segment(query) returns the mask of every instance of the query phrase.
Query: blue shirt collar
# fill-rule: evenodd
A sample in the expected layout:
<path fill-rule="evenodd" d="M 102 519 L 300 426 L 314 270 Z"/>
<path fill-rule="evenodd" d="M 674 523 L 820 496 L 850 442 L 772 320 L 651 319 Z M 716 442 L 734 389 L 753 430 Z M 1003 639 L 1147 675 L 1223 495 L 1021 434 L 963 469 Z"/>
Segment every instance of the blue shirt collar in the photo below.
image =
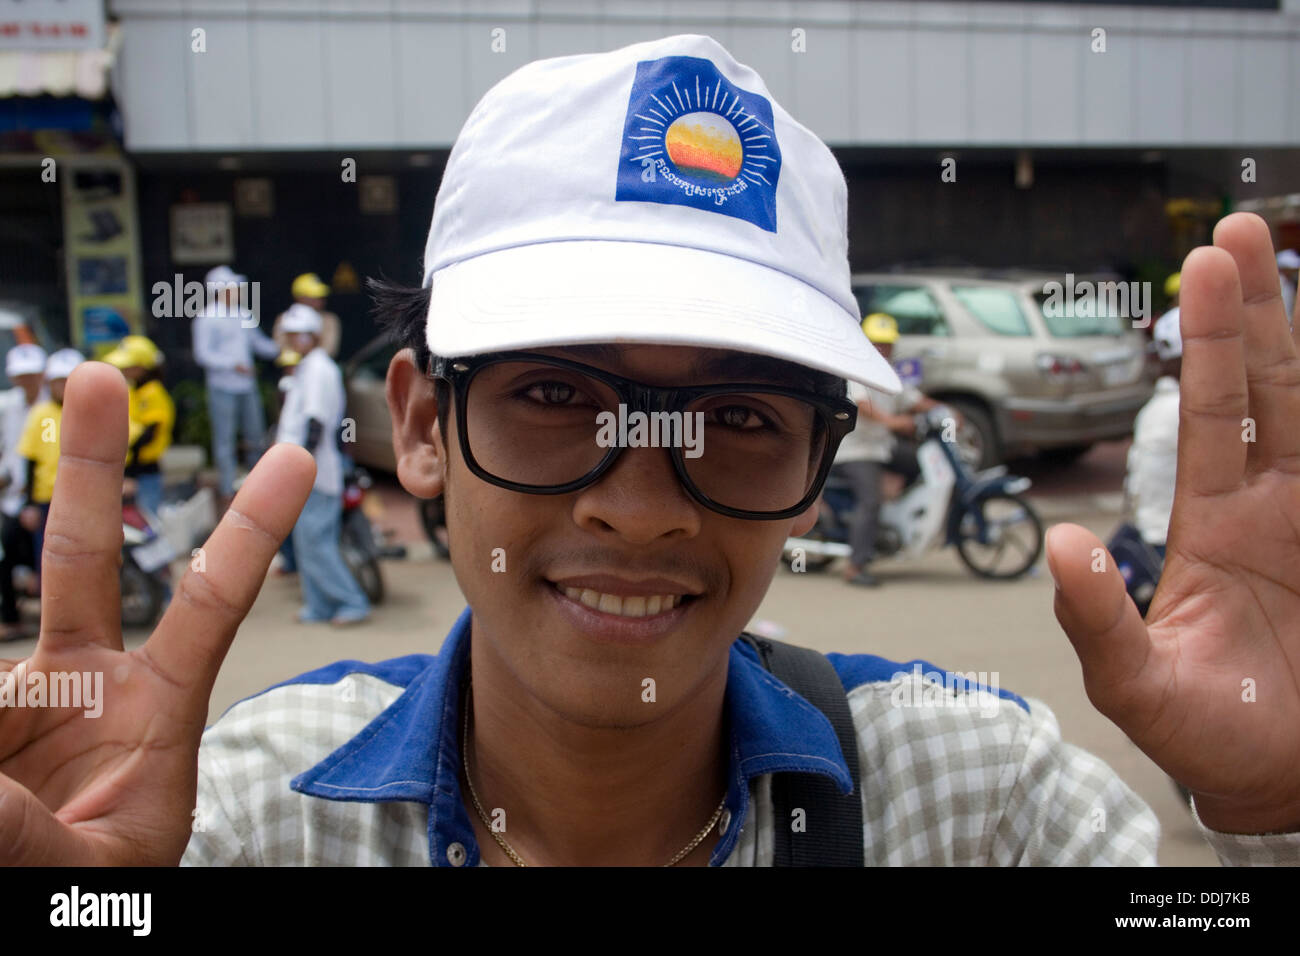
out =
<path fill-rule="evenodd" d="M 478 865 L 480 852 L 459 791 L 460 743 L 460 685 L 469 661 L 471 613 L 467 606 L 454 624 L 439 654 L 407 686 L 403 694 L 352 739 L 290 783 L 294 791 L 329 800 L 374 802 L 399 801 L 429 804 L 429 855 L 433 865 L 450 865 L 447 848 L 458 842 L 468 852 L 464 865 Z M 835 732 L 824 714 L 762 668 L 753 649 L 739 639 L 731 648 L 725 700 L 727 734 L 730 738 L 728 791 L 725 804 L 731 823 L 714 848 L 710 865 L 720 865 L 733 850 L 748 810 L 750 778 L 780 771 L 817 773 L 830 777 L 845 795 L 854 787 Z"/>

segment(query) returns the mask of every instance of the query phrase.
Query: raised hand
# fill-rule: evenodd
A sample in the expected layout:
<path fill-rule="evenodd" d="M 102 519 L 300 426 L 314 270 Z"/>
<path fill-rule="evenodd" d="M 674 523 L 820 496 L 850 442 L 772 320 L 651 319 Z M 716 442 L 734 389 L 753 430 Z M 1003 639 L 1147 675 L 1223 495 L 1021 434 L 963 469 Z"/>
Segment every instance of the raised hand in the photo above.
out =
<path fill-rule="evenodd" d="M 1058 585 L 1055 612 L 1080 657 L 1088 698 L 1163 769 L 1191 791 L 1204 824 L 1225 833 L 1300 832 L 1300 359 L 1281 304 L 1279 278 L 1266 224 L 1254 215 L 1234 214 L 1217 224 L 1213 246 L 1193 250 L 1182 267 L 1181 318 L 1183 345 L 1176 489 L 1164 570 L 1144 624 L 1110 559 L 1103 574 L 1092 572 L 1092 550 L 1102 544 L 1086 530 L 1070 524 L 1053 528 L 1047 544 L 1049 562 Z"/>
<path fill-rule="evenodd" d="M 49 674 L 102 674 L 102 714 L 88 717 L 86 707 L 0 707 L 0 865 L 86 864 L 176 864 L 189 840 L 196 789 L 198 746 L 215 677 L 237 629 L 257 595 L 270 562 L 310 492 L 315 467 L 309 454 L 294 445 L 273 446 L 253 471 L 204 548 L 204 561 L 187 571 L 157 629 L 141 648 L 124 652 L 120 628 L 121 494 L 127 432 L 127 390 L 121 374 L 109 365 L 89 361 L 73 371 L 66 388 L 58 472 L 43 545 L 41 636 L 32 657 L 24 661 L 0 661 L 0 679 L 53 687 Z"/>

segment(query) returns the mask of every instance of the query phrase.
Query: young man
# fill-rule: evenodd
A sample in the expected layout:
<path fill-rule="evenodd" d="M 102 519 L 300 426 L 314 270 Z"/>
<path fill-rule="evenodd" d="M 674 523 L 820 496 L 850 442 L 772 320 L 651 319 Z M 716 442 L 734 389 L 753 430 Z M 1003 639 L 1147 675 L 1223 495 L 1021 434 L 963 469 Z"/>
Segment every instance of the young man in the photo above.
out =
<path fill-rule="evenodd" d="M 295 277 L 291 287 L 291 293 L 294 303 L 302 304 L 310 307 L 321 315 L 321 346 L 329 357 L 337 358 L 342 326 L 337 315 L 324 309 L 331 288 L 314 273 L 306 273 Z M 288 334 L 282 328 L 283 319 L 288 314 L 287 310 L 277 317 L 272 330 L 272 337 L 282 351 L 289 349 Z"/>
<path fill-rule="evenodd" d="M 17 344 L 5 355 L 5 374 L 13 387 L 0 394 L 0 558 L 0 642 L 30 636 L 20 624 L 14 576 L 17 566 L 34 566 L 33 536 L 18 520 L 26 499 L 27 462 L 17 450 L 30 409 L 44 397 L 44 374 L 47 358 L 45 351 L 36 344 Z"/>
<path fill-rule="evenodd" d="M 208 406 L 212 432 L 213 457 L 219 473 L 219 491 L 225 504 L 233 490 L 237 465 L 236 434 L 240 431 L 247 447 L 249 468 L 255 464 L 263 449 L 265 438 L 265 418 L 254 366 L 254 354 L 265 359 L 274 359 L 279 353 L 279 347 L 255 325 L 254 318 L 240 303 L 240 291 L 247 279 L 226 266 L 218 266 L 208 272 L 205 280 L 209 301 L 203 313 L 193 321 L 192 342 L 195 361 L 205 370 Z"/>
<path fill-rule="evenodd" d="M 469 604 L 437 656 L 327 667 L 236 705 L 199 739 L 218 666 L 314 479 L 306 452 L 277 444 L 249 477 L 148 644 L 125 653 L 110 618 L 118 541 L 114 475 L 125 441 L 125 391 L 118 373 L 92 365 L 71 382 L 63 464 L 52 510 L 47 624 L 28 671 L 92 662 L 118 676 L 103 717 L 64 734 L 68 713 L 0 714 L 0 836 L 0 863 L 321 863 L 765 865 L 774 854 L 773 775 L 827 780 L 845 794 L 855 785 L 828 719 L 762 669 L 737 638 L 761 602 L 788 536 L 808 530 L 834 447 L 855 421 L 843 379 L 897 391 L 897 378 L 862 335 L 848 278 L 845 182 L 829 150 L 774 102 L 760 78 L 708 37 L 678 36 L 602 54 L 532 63 L 498 84 L 475 108 L 450 158 L 435 207 L 424 290 L 381 294 L 389 319 L 413 341 L 389 366 L 388 391 L 400 480 L 417 496 L 445 494 L 455 573 Z M 1160 766 L 1191 789 L 1206 835 L 1227 862 L 1300 862 L 1300 477 L 1285 464 L 1300 455 L 1300 361 L 1281 314 L 1267 228 L 1260 218 L 1235 214 L 1185 264 L 1183 441 L 1166 576 L 1146 624 L 1126 596 L 1118 570 L 1093 571 L 1097 537 L 1077 525 L 1056 526 L 1047 544 L 1058 618 L 1079 653 L 1090 698 Z M 1100 761 L 1064 743 L 1046 706 L 1004 695 L 992 709 L 893 706 L 915 678 L 870 655 L 834 655 L 856 728 L 866 863 L 1154 863 L 1158 829 L 1151 811 Z M 621 415 L 679 412 L 666 448 L 631 427 L 613 444 L 593 420 L 616 405 Z M 1259 422 L 1259 442 L 1242 444 L 1239 421 L 1247 412 Z M 1260 703 L 1242 704 L 1241 676 L 1260 682 Z"/>
<path fill-rule="evenodd" d="M 844 579 L 851 585 L 873 587 L 881 582 L 868 568 L 875 556 L 884 470 L 894 471 L 910 481 L 919 471 L 914 450 L 900 447 L 897 436 L 911 436 L 916 432 L 912 414 L 938 405 L 911 385 L 896 394 L 870 389 L 855 382 L 849 382 L 848 395 L 858 408 L 857 426 L 840 444 L 833 470 L 851 483 L 858 504 L 850 520 L 850 543 L 852 551 L 844 571 Z M 863 320 L 862 330 L 887 362 L 892 360 L 893 347 L 899 336 L 896 319 L 884 313 L 874 313 Z"/>
<path fill-rule="evenodd" d="M 1300 278 L 1300 253 L 1293 249 L 1285 249 L 1278 253 L 1276 257 L 1284 311 L 1290 321 L 1294 321 L 1294 313 L 1297 294 L 1297 282 Z"/>
<path fill-rule="evenodd" d="M 130 429 L 125 476 L 128 483 L 133 483 L 136 502 L 152 514 L 156 514 L 162 500 L 163 485 L 161 469 L 161 458 L 171 443 L 175 414 L 174 404 L 161 380 L 162 353 L 150 339 L 141 335 L 127 335 L 115 349 L 105 355 L 102 360 L 120 369 L 130 386 L 128 410 Z"/>
<path fill-rule="evenodd" d="M 312 454 L 317 468 L 313 489 L 292 532 L 294 560 L 302 583 L 303 605 L 297 618 L 302 623 L 328 622 L 337 627 L 361 623 L 370 616 L 369 601 L 341 556 L 339 545 L 343 484 L 342 461 L 338 445 L 338 434 L 346 403 L 341 371 L 320 345 L 321 320 L 318 312 L 299 302 L 287 310 L 280 325 L 290 348 L 302 356 L 294 370 L 292 386 L 287 391 L 276 440 L 303 446 Z"/>
<path fill-rule="evenodd" d="M 27 478 L 24 484 L 27 498 L 19 516 L 20 523 L 33 537 L 33 553 L 38 579 L 42 569 L 42 558 L 45 529 L 61 453 L 60 434 L 63 403 L 67 381 L 73 369 L 85 360 L 76 349 L 66 348 L 54 352 L 47 360 L 44 376 L 49 398 L 36 404 L 30 409 L 18 447 L 19 454 L 26 460 Z"/>
<path fill-rule="evenodd" d="M 1143 539 L 1163 558 L 1174 504 L 1178 450 L 1180 380 L 1182 359 L 1182 341 L 1177 308 L 1158 319 L 1153 328 L 1153 340 L 1162 369 L 1152 397 L 1140 411 L 1135 421 L 1133 441 L 1128 453 L 1125 486 L 1133 506 L 1136 526 Z"/>

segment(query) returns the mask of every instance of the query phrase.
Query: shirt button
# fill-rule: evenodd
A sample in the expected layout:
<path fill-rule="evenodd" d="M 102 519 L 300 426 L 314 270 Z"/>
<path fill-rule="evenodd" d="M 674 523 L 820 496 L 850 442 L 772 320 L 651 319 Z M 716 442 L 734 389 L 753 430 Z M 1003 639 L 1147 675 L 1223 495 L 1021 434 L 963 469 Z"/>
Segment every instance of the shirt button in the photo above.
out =
<path fill-rule="evenodd" d="M 724 809 L 719 819 L 719 834 L 725 836 L 730 824 L 731 816 L 730 809 Z"/>
<path fill-rule="evenodd" d="M 463 845 L 458 842 L 452 842 L 447 849 L 447 858 L 453 867 L 459 867 L 464 865 L 467 858 L 467 854 Z"/>

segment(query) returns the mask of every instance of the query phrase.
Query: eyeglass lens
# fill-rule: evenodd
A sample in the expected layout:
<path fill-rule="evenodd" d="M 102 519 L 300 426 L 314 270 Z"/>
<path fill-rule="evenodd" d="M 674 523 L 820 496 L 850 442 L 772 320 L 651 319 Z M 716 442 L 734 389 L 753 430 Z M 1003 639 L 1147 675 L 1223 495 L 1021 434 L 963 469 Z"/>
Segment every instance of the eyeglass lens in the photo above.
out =
<path fill-rule="evenodd" d="M 726 507 L 743 511 L 776 512 L 798 505 L 812 485 L 829 441 L 822 413 L 815 405 L 794 397 L 750 391 L 726 392 L 697 397 L 680 412 L 639 413 L 624 406 L 613 387 L 578 371 L 536 362 L 506 361 L 485 366 L 474 374 L 466 396 L 466 433 L 472 457 L 489 474 L 506 481 L 540 487 L 556 487 L 580 480 L 593 471 L 614 447 L 678 447 L 689 479 L 703 495 Z"/>

